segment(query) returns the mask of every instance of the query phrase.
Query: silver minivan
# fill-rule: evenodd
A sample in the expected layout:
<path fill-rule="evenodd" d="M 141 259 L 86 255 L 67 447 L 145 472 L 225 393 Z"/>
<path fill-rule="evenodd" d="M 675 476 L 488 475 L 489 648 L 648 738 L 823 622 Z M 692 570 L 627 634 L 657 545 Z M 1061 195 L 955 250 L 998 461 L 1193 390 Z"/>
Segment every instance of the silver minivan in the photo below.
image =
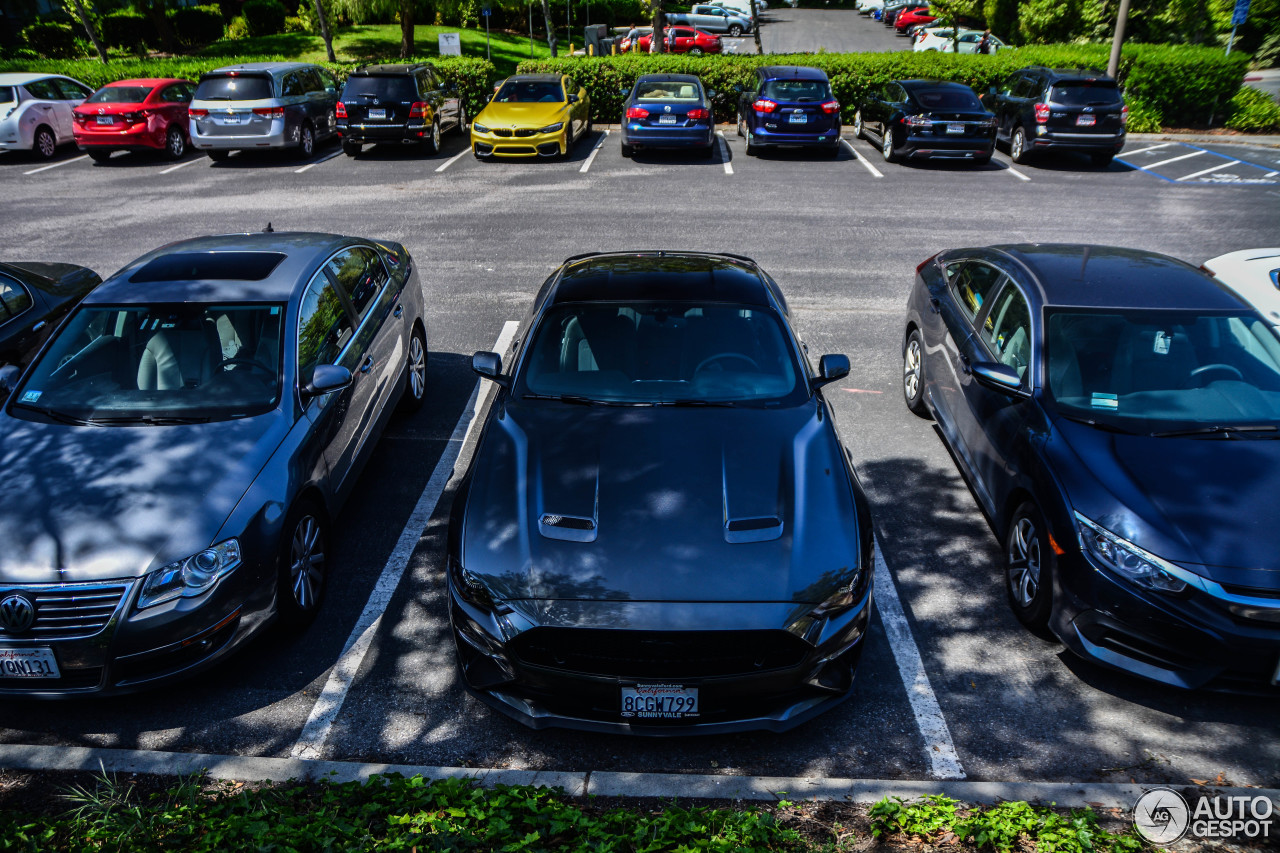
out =
<path fill-rule="evenodd" d="M 206 151 L 213 160 L 223 160 L 234 150 L 279 148 L 295 148 L 302 157 L 310 157 L 316 143 L 335 135 L 338 83 L 330 71 L 318 65 L 306 63 L 263 62 L 223 67 L 202 75 L 189 107 L 191 145 L 196 149 Z"/>

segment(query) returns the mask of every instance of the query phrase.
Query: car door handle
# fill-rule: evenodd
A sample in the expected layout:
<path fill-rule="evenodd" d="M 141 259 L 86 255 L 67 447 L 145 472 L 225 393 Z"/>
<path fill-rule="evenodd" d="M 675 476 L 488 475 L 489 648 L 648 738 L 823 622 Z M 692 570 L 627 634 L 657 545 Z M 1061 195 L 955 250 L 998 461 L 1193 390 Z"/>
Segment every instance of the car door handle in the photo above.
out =
<path fill-rule="evenodd" d="M 47 325 L 47 321 L 41 321 L 33 326 L 31 332 L 38 332 Z"/>
<path fill-rule="evenodd" d="M 369 373 L 373 366 L 373 360 L 371 356 L 368 356 L 362 364 L 359 371 L 363 374 Z"/>
<path fill-rule="evenodd" d="M 971 375 L 971 361 L 966 355 L 962 354 L 960 355 L 961 369 L 965 375 Z"/>
<path fill-rule="evenodd" d="M 403 315 L 403 305 L 397 305 L 394 310 L 393 314 L 395 318 L 401 318 Z"/>

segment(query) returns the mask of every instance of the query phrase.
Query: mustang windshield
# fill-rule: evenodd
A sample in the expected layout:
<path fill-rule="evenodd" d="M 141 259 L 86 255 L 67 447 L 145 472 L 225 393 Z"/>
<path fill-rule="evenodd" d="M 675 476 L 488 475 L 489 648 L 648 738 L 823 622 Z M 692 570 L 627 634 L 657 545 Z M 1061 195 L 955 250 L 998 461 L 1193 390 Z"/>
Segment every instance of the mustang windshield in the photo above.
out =
<path fill-rule="evenodd" d="M 174 304 L 111 306 L 82 306 L 59 331 L 12 398 L 16 415 L 28 411 L 56 419 L 108 424 L 221 420 L 262 413 L 275 407 L 280 395 L 280 345 L 284 305 Z"/>
<path fill-rule="evenodd" d="M 1251 314 L 1199 314 L 1181 311 L 1090 311 L 1068 310 L 1051 312 L 1047 321 L 1046 350 L 1048 388 L 1059 409 L 1071 416 L 1136 432 L 1162 432 L 1222 426 L 1224 436 L 1234 427 L 1280 428 L 1280 338 L 1261 318 Z"/>
<path fill-rule="evenodd" d="M 517 380 L 517 395 L 528 397 L 565 397 L 580 401 L 639 404 L 677 403 L 690 404 L 793 402 L 807 398 L 807 386 L 778 319 L 767 309 L 720 303 L 658 302 L 596 302 L 562 304 L 547 311 L 539 324 Z"/>

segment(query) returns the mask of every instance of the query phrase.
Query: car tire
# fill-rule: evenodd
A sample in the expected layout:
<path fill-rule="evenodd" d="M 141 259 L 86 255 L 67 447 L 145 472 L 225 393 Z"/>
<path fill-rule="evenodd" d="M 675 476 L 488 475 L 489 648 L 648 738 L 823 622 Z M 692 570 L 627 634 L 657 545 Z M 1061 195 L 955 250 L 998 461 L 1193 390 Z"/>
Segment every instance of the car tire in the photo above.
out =
<path fill-rule="evenodd" d="M 96 163 L 102 163 L 108 161 L 114 151 L 109 149 L 95 148 L 89 148 L 85 152 L 89 158 Z"/>
<path fill-rule="evenodd" d="M 689 49 L 688 54 L 694 56 L 698 56 L 703 55 L 704 52 L 701 48 L 695 47 Z"/>
<path fill-rule="evenodd" d="M 729 26 L 728 35 L 732 37 L 740 37 L 743 33 L 743 29 L 740 25 L 736 25 Z"/>
<path fill-rule="evenodd" d="M 210 159 L 215 162 L 222 162 L 228 159 L 230 152 L 226 150 L 215 150 L 206 151 Z"/>
<path fill-rule="evenodd" d="M 903 386 L 904 401 L 908 409 L 917 416 L 928 419 L 930 415 L 923 398 L 924 379 L 923 372 L 923 359 L 924 347 L 922 337 L 918 329 L 913 329 L 907 339 L 903 351 Z"/>
<path fill-rule="evenodd" d="M 882 132 L 882 140 L 881 151 L 884 161 L 888 163 L 895 163 L 898 158 L 894 151 L 893 134 L 892 128 L 884 128 Z"/>
<path fill-rule="evenodd" d="M 456 129 L 460 135 L 468 132 L 469 128 L 469 124 L 465 106 L 460 101 L 458 109 L 457 125 Z"/>
<path fill-rule="evenodd" d="M 736 133 L 739 138 L 745 138 L 744 126 L 745 122 L 741 114 L 739 113 L 737 118 Z"/>
<path fill-rule="evenodd" d="M 404 386 L 397 409 L 403 413 L 412 413 L 421 409 L 425 401 L 428 355 L 426 339 L 421 327 L 415 324 L 410 336 L 407 354 L 407 366 Z"/>
<path fill-rule="evenodd" d="M 854 131 L 856 139 L 865 139 L 865 131 L 860 109 L 855 112 L 854 123 Z"/>
<path fill-rule="evenodd" d="M 36 130 L 33 136 L 33 143 L 32 152 L 39 159 L 48 160 L 53 158 L 56 153 L 57 144 L 56 137 L 51 129 L 47 126 L 41 125 Z"/>
<path fill-rule="evenodd" d="M 1043 632 L 1047 627 L 1052 607 L 1054 552 L 1048 540 L 1048 529 L 1038 508 L 1032 502 L 1024 502 L 1014 514 L 1005 537 L 1005 586 L 1011 608 L 1020 622 L 1034 631 Z"/>
<path fill-rule="evenodd" d="M 326 521 L 323 513 L 315 503 L 305 499 L 298 502 L 290 512 L 283 527 L 277 564 L 277 609 L 281 622 L 293 629 L 303 629 L 314 620 L 323 601 L 328 574 L 327 557 L 328 542 Z"/>
<path fill-rule="evenodd" d="M 166 139 L 165 152 L 168 158 L 172 160 L 179 160 L 185 155 L 187 146 L 186 139 L 182 131 L 179 127 L 171 125 L 166 134 Z"/>
<path fill-rule="evenodd" d="M 1009 150 L 1011 160 L 1015 163 L 1019 164 L 1023 164 L 1027 162 L 1029 154 L 1026 148 L 1026 135 L 1024 129 L 1019 126 L 1014 129 L 1010 137 Z"/>
<path fill-rule="evenodd" d="M 1114 158 L 1114 153 L 1107 152 L 1105 153 L 1094 153 L 1090 155 L 1093 166 L 1100 168 L 1105 168 L 1110 165 Z"/>
<path fill-rule="evenodd" d="M 441 149 L 441 131 L 439 125 L 438 119 L 433 118 L 429 136 L 425 137 L 423 141 L 423 147 L 426 154 L 433 155 L 438 154 Z"/>
<path fill-rule="evenodd" d="M 309 123 L 304 123 L 299 130 L 297 145 L 297 152 L 300 158 L 304 159 L 308 159 L 314 155 L 315 139 L 314 131 Z"/>
<path fill-rule="evenodd" d="M 355 157 L 360 154 L 363 146 L 362 143 L 343 141 L 342 146 L 342 150 L 345 155 L 349 157 Z"/>
<path fill-rule="evenodd" d="M 825 146 L 823 150 L 826 156 L 832 159 L 838 159 L 840 155 L 841 144 L 838 138 L 837 141 L 834 145 Z"/>
<path fill-rule="evenodd" d="M 745 152 L 746 156 L 759 156 L 760 152 L 761 146 L 753 144 L 752 139 L 752 135 L 749 128 L 746 133 Z"/>

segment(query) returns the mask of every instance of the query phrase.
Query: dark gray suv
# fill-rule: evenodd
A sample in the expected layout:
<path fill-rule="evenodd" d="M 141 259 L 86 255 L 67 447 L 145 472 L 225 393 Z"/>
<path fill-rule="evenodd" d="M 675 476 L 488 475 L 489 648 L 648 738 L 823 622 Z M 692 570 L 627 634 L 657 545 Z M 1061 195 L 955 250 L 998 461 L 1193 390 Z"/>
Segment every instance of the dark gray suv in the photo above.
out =
<path fill-rule="evenodd" d="M 1088 154 L 1096 166 L 1107 166 L 1125 144 L 1127 113 L 1122 91 L 1115 80 L 1096 70 L 1056 69 L 1034 66 L 1015 71 L 1001 85 L 992 87 L 982 98 L 983 104 L 997 116 L 997 141 L 1006 145 L 1015 163 L 1025 163 L 1033 153 L 1044 151 L 1076 151 Z"/>

